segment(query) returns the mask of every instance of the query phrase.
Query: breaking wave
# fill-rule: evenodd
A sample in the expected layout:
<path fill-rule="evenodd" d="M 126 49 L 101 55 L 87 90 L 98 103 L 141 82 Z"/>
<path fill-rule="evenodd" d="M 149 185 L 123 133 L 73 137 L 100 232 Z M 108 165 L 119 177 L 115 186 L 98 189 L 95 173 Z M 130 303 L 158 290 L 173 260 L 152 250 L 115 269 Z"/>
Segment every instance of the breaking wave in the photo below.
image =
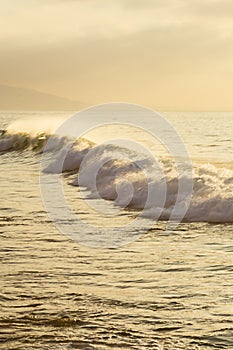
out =
<path fill-rule="evenodd" d="M 169 220 L 178 196 L 179 179 L 176 166 L 171 158 L 160 158 L 156 164 L 154 159 L 129 149 L 112 144 L 106 144 L 98 145 L 84 138 L 72 140 L 67 136 L 52 135 L 46 132 L 36 134 L 15 131 L 10 128 L 1 132 L 0 143 L 0 152 L 3 153 L 28 149 L 40 154 L 45 150 L 51 154 L 49 163 L 43 171 L 50 174 L 65 173 L 77 173 L 76 179 L 72 180 L 71 185 L 86 187 L 89 191 L 89 198 L 102 198 L 106 200 L 114 201 L 115 205 L 136 210 L 143 210 L 143 215 L 153 219 L 155 211 L 158 210 L 160 220 Z M 188 207 L 184 220 L 190 222 L 233 223 L 233 170 L 219 167 L 212 164 L 202 164 L 194 163 L 193 168 L 192 180 L 184 169 L 182 181 L 192 181 L 193 187 L 191 202 Z M 94 169 L 99 169 L 94 184 L 92 176 Z M 163 201 L 164 186 L 166 186 L 166 195 Z M 180 199 L 185 205 L 185 196 Z M 148 199 L 148 192 L 152 197 Z M 49 139 L 49 148 L 46 146 Z"/>

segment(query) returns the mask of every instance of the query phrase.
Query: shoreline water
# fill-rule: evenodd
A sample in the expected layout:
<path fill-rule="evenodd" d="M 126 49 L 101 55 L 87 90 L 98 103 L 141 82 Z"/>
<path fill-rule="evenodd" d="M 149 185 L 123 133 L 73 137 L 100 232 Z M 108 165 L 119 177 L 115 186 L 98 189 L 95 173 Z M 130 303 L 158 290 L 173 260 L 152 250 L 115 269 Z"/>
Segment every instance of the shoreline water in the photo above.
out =
<path fill-rule="evenodd" d="M 11 152 L 0 155 L 0 175 L 2 208 L 0 217 L 1 253 L 0 307 L 2 311 L 0 317 L 0 347 L 5 350 L 16 349 L 30 350 L 43 349 L 129 349 L 209 350 L 214 348 L 219 349 L 229 349 L 233 348 L 232 305 L 232 256 L 233 248 L 232 241 L 233 227 L 231 223 L 213 224 L 202 222 L 181 223 L 171 232 L 166 232 L 166 221 L 155 222 L 152 228 L 145 233 L 139 221 L 133 233 L 135 239 L 128 244 L 108 249 L 90 247 L 91 240 L 101 239 L 101 213 L 105 213 L 110 223 L 114 224 L 114 220 L 131 221 L 133 217 L 131 211 L 116 211 L 111 202 L 92 198 L 83 198 L 77 187 L 68 185 L 77 177 L 66 172 L 62 178 L 64 192 L 69 203 L 82 220 L 100 228 L 97 236 L 93 237 L 93 231 L 78 232 L 83 241 L 75 241 L 58 231 L 47 214 L 40 197 L 39 175 L 41 155 L 27 150 L 22 152 Z M 121 232 L 124 239 L 132 238 L 132 233 L 123 228 Z M 224 184 L 230 197 L 231 177 L 228 177 L 229 183 Z M 88 204 L 96 210 L 87 210 Z M 47 174 L 51 179 L 54 174 Z"/>

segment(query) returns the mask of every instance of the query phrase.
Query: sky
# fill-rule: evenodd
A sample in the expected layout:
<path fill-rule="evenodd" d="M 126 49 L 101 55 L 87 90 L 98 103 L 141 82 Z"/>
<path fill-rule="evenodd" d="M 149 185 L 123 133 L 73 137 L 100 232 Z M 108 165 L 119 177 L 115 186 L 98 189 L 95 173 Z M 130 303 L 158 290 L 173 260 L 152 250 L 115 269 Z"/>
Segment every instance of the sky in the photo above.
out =
<path fill-rule="evenodd" d="M 140 104 L 154 108 L 168 110 L 233 110 L 233 0 L 7 0 L 0 0 L 0 18 L 1 22 L 0 41 L 0 84 L 34 89 L 91 104 L 116 101 L 122 101 Z"/>

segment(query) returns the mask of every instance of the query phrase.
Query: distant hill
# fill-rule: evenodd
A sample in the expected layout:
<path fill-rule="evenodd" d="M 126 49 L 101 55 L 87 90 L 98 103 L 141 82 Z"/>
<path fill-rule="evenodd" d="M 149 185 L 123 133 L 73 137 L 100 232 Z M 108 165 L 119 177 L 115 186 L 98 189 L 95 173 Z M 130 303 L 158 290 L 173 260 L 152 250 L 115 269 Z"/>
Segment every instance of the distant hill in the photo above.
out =
<path fill-rule="evenodd" d="M 78 101 L 75 101 L 54 95 L 40 92 L 32 89 L 22 88 L 0 85 L 0 110 L 79 110 L 87 106 L 86 104 Z"/>

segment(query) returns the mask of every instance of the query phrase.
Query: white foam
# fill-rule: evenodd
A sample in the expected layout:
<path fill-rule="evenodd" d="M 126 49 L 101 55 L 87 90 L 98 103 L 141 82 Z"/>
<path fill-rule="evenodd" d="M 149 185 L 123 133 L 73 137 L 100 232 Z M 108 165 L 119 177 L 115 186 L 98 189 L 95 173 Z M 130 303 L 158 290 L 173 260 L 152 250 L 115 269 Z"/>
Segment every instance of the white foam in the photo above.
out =
<path fill-rule="evenodd" d="M 112 145 L 105 144 L 98 146 L 84 139 L 80 139 L 71 145 L 69 138 L 54 135 L 45 149 L 50 152 L 54 152 L 53 159 L 44 171 L 51 173 L 58 173 L 66 171 L 79 171 L 77 178 L 73 181 L 72 185 L 87 187 L 93 199 L 100 197 L 112 201 L 119 206 L 140 210 L 145 209 L 142 215 L 153 218 L 156 212 L 160 213 L 160 219 L 168 220 L 173 210 L 177 200 L 179 182 L 176 168 L 170 159 L 161 159 L 159 164 L 160 170 L 158 164 L 154 164 L 152 159 L 145 159 L 143 154 L 136 154 L 129 150 Z M 188 221 L 225 222 L 233 222 L 233 170 L 217 167 L 212 164 L 193 164 L 193 174 L 191 179 L 184 171 L 182 181 L 193 181 L 192 199 L 184 219 Z M 31 134 L 19 133 L 10 134 L 8 129 L 7 133 L 0 138 L 0 151 L 4 152 L 14 149 L 22 149 L 28 147 L 36 147 L 40 139 Z M 179 199 L 178 208 L 185 208 L 186 204 L 185 192 Z M 41 151 L 44 149 L 44 143 L 42 139 Z M 164 185 L 166 190 L 166 194 L 164 199 Z M 148 199 L 148 187 L 150 196 Z"/>
<path fill-rule="evenodd" d="M 167 160 L 162 163 L 164 177 L 159 176 L 150 161 L 142 171 L 138 165 L 144 163 L 128 155 L 126 160 L 123 159 L 120 151 L 111 146 L 105 145 L 92 149 L 92 154 L 86 159 L 83 157 L 88 153 L 82 154 L 77 150 L 73 149 L 67 153 L 63 167 L 63 171 L 77 169 L 82 165 L 79 175 L 76 180 L 73 181 L 73 185 L 87 187 L 91 192 L 92 198 L 99 197 L 110 200 L 123 207 L 128 206 L 131 208 L 140 210 L 144 209 L 146 204 L 146 209 L 142 215 L 153 218 L 155 211 L 161 211 L 160 219 L 168 220 L 177 201 L 178 183 L 177 171 L 171 161 Z M 233 222 L 233 171 L 228 169 L 220 168 L 210 164 L 194 164 L 193 171 L 193 178 L 189 179 L 184 172 L 183 181 L 193 181 L 193 190 L 192 199 L 184 219 L 188 221 L 227 222 Z M 161 197 L 164 189 L 164 182 L 166 182 L 166 196 L 163 209 L 158 205 L 155 210 L 156 203 L 162 203 Z M 185 204 L 185 193 L 179 199 L 181 209 Z M 148 183 L 150 187 L 150 200 L 147 202 L 148 187 Z M 98 176 L 93 180 L 93 174 L 98 168 Z M 58 158 L 58 162 L 62 159 L 62 150 Z M 82 179 L 80 184 L 80 175 Z"/>

